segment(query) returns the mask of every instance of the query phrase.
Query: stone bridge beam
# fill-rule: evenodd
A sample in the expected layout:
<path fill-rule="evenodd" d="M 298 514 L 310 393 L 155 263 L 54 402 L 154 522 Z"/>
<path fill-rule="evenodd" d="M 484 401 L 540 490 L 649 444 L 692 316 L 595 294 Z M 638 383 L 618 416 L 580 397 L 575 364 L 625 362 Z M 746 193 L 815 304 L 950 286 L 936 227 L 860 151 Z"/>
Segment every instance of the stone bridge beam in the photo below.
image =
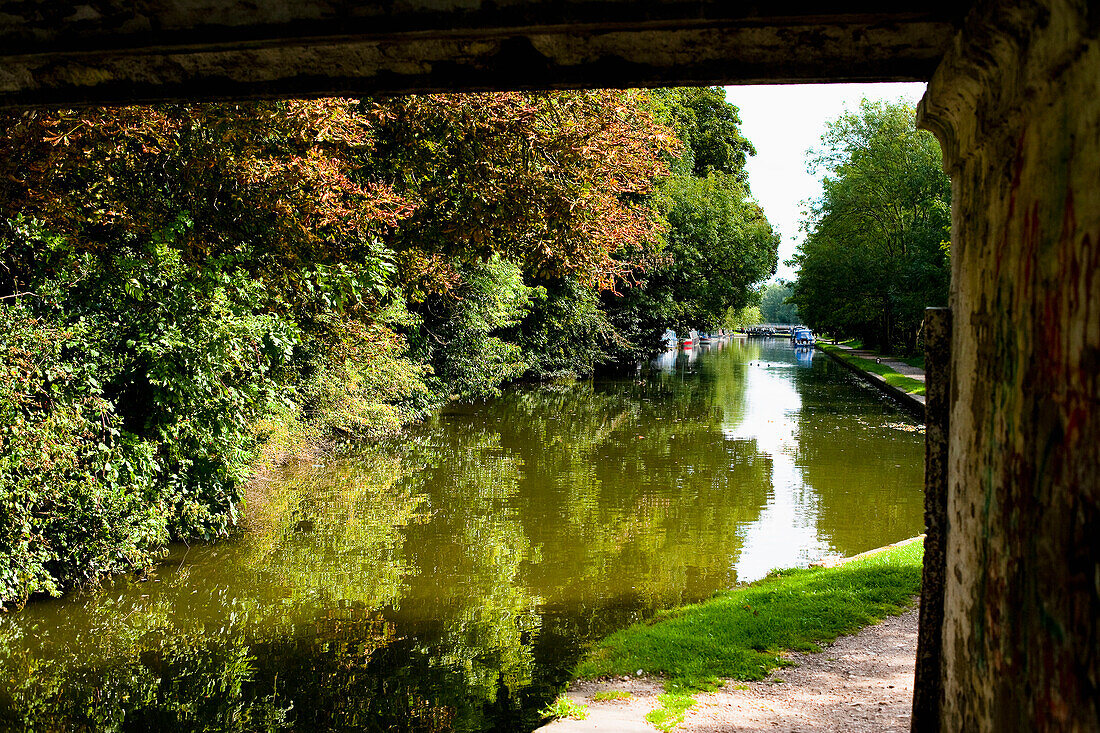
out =
<path fill-rule="evenodd" d="M 1100 6 L 1091 0 L 1019 0 L 978 3 L 933 78 L 919 111 L 920 125 L 938 135 L 953 183 L 952 306 L 954 317 L 950 398 L 945 613 L 943 635 L 941 728 L 954 731 L 1100 731 L 1100 39 Z"/>
<path fill-rule="evenodd" d="M 408 0 L 397 3 L 330 0 L 59 0 L 48 2 L 8 2 L 0 6 L 0 106 L 334 95 L 448 91 L 789 81 L 927 80 L 950 41 L 968 2 L 937 0 L 827 0 Z"/>

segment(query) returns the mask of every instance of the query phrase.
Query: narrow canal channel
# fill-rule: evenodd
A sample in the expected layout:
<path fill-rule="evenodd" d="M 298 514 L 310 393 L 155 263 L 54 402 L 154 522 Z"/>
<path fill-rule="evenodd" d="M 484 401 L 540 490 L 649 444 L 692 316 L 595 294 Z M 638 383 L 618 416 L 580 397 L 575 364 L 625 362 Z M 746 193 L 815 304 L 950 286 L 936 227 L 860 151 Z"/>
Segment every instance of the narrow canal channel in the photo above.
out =
<path fill-rule="evenodd" d="M 908 413 L 821 355 L 794 351 L 785 340 L 764 338 L 670 353 L 626 379 L 514 389 L 496 401 L 451 407 L 398 440 L 337 462 L 296 467 L 266 486 L 247 509 L 245 528 L 232 542 L 175 548 L 168 561 L 145 578 L 120 579 L 102 590 L 31 604 L 21 612 L 0 615 L 0 727 L 18 730 L 209 730 L 524 731 L 539 724 L 538 712 L 557 693 L 587 642 L 660 609 L 709 597 L 717 590 L 761 577 L 772 567 L 803 565 L 829 553 L 851 554 L 917 534 L 922 528 L 923 431 Z"/>

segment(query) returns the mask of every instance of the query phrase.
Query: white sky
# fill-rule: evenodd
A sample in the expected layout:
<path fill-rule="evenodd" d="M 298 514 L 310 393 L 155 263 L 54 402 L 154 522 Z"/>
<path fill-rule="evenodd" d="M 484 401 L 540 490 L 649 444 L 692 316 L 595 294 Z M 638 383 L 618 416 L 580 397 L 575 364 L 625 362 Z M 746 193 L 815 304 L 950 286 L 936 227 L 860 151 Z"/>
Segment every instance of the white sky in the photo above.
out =
<path fill-rule="evenodd" d="M 846 108 L 855 109 L 862 98 L 896 100 L 904 97 L 915 106 L 927 86 L 922 83 L 892 83 L 888 84 L 848 84 L 745 86 L 726 87 L 727 100 L 739 107 L 743 134 L 753 143 L 758 155 L 749 158 L 747 166 L 751 190 L 771 223 L 780 234 L 778 278 L 791 279 L 795 272 L 782 263 L 793 255 L 796 244 L 803 236 L 799 228 L 802 216 L 803 202 L 818 197 L 821 191 L 819 178 L 807 173 L 805 151 L 819 145 L 826 123 L 842 114 Z"/>

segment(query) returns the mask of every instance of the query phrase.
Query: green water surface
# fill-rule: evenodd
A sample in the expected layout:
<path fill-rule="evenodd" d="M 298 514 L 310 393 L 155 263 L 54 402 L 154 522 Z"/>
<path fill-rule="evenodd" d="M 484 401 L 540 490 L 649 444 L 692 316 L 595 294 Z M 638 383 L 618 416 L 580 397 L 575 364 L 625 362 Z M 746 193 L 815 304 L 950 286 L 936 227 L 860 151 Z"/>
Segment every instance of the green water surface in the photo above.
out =
<path fill-rule="evenodd" d="M 621 379 L 513 389 L 498 400 L 451 407 L 392 442 L 365 448 L 354 456 L 295 465 L 255 493 L 239 536 L 215 545 L 178 546 L 156 571 L 59 600 L 32 602 L 24 611 L 0 615 L 0 728 L 16 730 L 525 731 L 539 725 L 539 710 L 556 695 L 588 642 L 661 609 L 699 599 L 782 566 L 802 565 L 829 554 L 852 554 L 917 534 L 922 528 L 923 431 L 911 415 L 818 353 L 799 351 L 779 340 L 750 340 L 672 353 Z"/>

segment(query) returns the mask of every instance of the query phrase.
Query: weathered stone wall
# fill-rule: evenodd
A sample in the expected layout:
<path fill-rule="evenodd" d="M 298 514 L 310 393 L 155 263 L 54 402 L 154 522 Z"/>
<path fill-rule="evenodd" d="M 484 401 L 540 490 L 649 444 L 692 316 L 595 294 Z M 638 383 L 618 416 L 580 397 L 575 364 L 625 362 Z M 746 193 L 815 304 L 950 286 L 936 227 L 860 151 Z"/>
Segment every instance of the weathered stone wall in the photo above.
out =
<path fill-rule="evenodd" d="M 934 77 L 920 109 L 920 123 L 940 138 L 954 186 L 952 308 L 954 315 L 949 457 L 946 619 L 943 631 L 943 731 L 1100 730 L 1100 39 L 1100 5 L 1090 0 L 1008 0 L 978 3 Z"/>

